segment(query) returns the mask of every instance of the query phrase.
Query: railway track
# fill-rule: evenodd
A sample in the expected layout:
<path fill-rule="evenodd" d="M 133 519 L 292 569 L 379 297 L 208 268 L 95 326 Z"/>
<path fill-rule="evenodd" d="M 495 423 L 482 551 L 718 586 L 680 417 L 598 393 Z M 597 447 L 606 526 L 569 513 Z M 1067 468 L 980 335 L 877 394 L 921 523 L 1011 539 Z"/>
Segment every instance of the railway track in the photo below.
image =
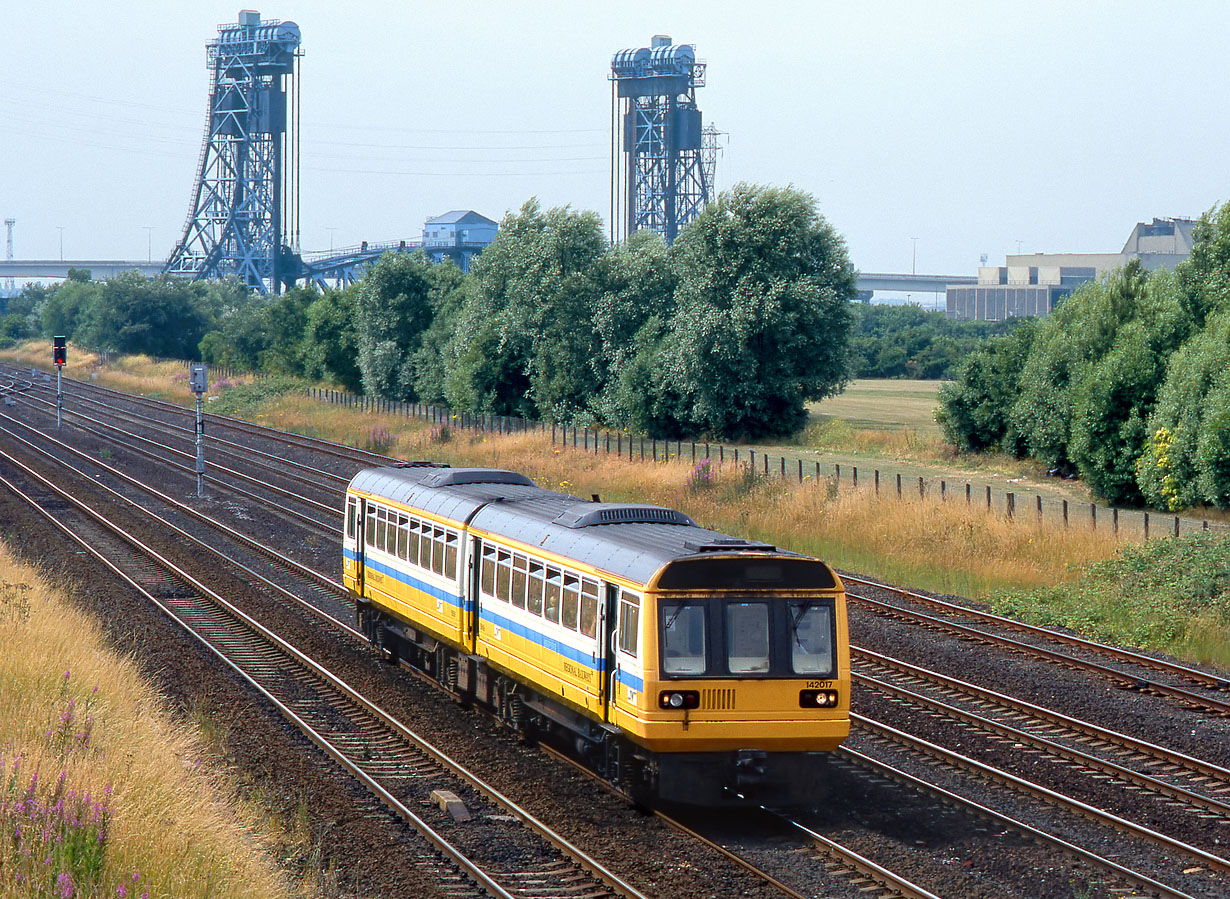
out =
<path fill-rule="evenodd" d="M 1150 797 L 1149 802 L 1169 803 L 1181 806 L 1192 817 L 1211 816 L 1201 819 L 1217 830 L 1224 826 L 1218 822 L 1224 819 L 1226 771 L 1215 765 L 1207 765 L 1202 771 L 1200 760 L 1189 757 L 1181 759 L 1159 746 L 1124 735 L 1116 735 L 1088 724 L 1042 709 L 1041 713 L 1051 716 L 1046 724 L 1033 712 L 1009 704 L 1008 697 L 997 698 L 984 690 L 981 696 L 975 696 L 964 688 L 984 689 L 949 679 L 950 683 L 940 687 L 935 680 L 915 684 L 902 683 L 924 676 L 896 669 L 889 671 L 868 650 L 858 650 L 856 661 L 863 686 L 882 695 L 895 695 L 898 702 L 916 707 L 915 715 L 952 721 L 964 718 L 968 726 L 999 735 L 990 739 L 1030 745 L 1031 749 L 1021 755 L 1057 758 L 1065 754 L 1061 749 L 1048 747 L 1045 741 L 1073 744 L 1093 757 L 1085 760 L 1069 754 L 1064 764 L 1085 772 L 1082 776 L 1114 779 L 1116 783 L 1121 783 L 1127 797 L 1146 791 Z M 929 627 L 939 627 L 964 639 L 1001 645 L 995 635 L 951 620 L 958 616 L 976 617 L 983 613 L 960 605 L 909 591 L 895 591 L 909 604 L 923 601 L 942 614 L 918 618 L 916 611 L 869 597 L 855 596 L 851 590 L 852 601 L 870 600 L 869 604 L 878 602 L 889 607 L 881 613 Z M 1156 695 L 1166 695 L 1165 690 L 1152 688 L 1171 686 L 1158 679 L 1141 676 L 1130 669 L 1145 664 L 1137 659 L 1159 662 L 1146 656 L 1142 657 L 1106 646 L 1107 653 L 1099 653 L 1100 645 L 1077 638 L 1072 648 L 1082 653 L 1097 654 L 1124 666 L 1120 668 L 1104 663 L 1094 663 L 1093 669 L 1082 665 L 1085 670 L 1093 670 L 1121 686 Z M 1133 889 L 1158 895 L 1179 897 L 1189 895 L 1179 888 L 1140 872 L 1121 873 L 1110 867 L 1101 867 L 1108 877 L 1121 884 L 1131 884 Z M 1163 662 L 1161 668 L 1151 664 L 1150 670 L 1161 672 L 1178 680 L 1184 680 L 1201 689 L 1176 688 L 1198 697 L 1217 699 L 1217 693 L 1225 689 L 1224 682 L 1201 672 L 1202 680 L 1189 678 L 1182 666 L 1167 667 Z M 1001 621 L 1040 642 L 1050 642 L 1055 632 L 989 616 L 981 618 L 989 627 L 999 627 Z M 1185 850 L 1170 843 L 1165 851 L 1177 857 L 1187 857 L 1190 866 L 1225 871 L 1217 865 L 1226 863 L 1213 853 L 1205 853 L 1212 858 L 1184 854 Z M 329 457 L 350 465 L 371 464 L 371 460 L 365 461 L 362 452 L 334 446 Z M 951 691 L 939 704 L 915 701 L 903 692 Z M 250 469 L 246 476 L 256 482 L 252 489 L 253 502 L 269 502 L 263 491 L 267 478 L 252 474 Z M 1039 649 L 1018 639 L 1007 644 L 1011 652 L 1022 653 Z M 1049 662 L 1068 667 L 1069 653 L 1056 652 L 1054 658 L 1047 657 L 1045 653 L 1054 651 L 1041 647 Z M 847 584 L 861 583 L 887 590 L 895 589 L 843 573 Z M 1171 693 L 1189 707 L 1198 707 L 1216 711 L 1202 703 L 1198 705 L 1180 693 Z M 943 767 L 931 756 L 918 764 L 924 768 Z M 972 775 L 967 767 L 965 773 L 957 776 L 975 780 L 990 776 L 983 772 Z M 886 746 L 897 741 L 881 731 L 879 745 Z M 1099 828 L 1113 828 L 1117 826 L 1103 818 Z M 975 722 L 970 718 L 982 714 L 989 723 Z M 261 441 L 270 440 L 269 432 L 261 430 Z M 858 760 L 847 757 L 846 762 L 852 765 L 863 764 Z M 860 735 L 864 726 L 869 732 L 872 726 L 860 721 Z M 278 458 L 276 452 L 270 452 L 270 465 Z M 315 446 L 315 441 L 305 440 L 301 446 Z M 954 696 L 964 692 L 968 698 L 959 700 Z M 330 479 L 321 477 L 322 490 Z M 1018 728 L 1024 736 L 1014 734 L 1012 728 Z M 1198 890 L 1192 895 L 1211 895 Z M 862 885 L 872 889 L 870 879 Z M 871 771 L 872 767 L 862 766 L 861 771 Z M 1158 786 L 1151 785 L 1150 778 L 1159 782 Z M 939 707 L 946 704 L 952 706 L 952 710 Z M 304 469 L 323 470 L 304 465 Z M 1051 837 L 1064 843 L 1063 837 Z M 917 748 L 911 752 L 924 753 Z M 1133 873 L 1141 875 L 1133 880 Z M 1033 658 L 1041 657 L 1034 651 Z"/>
<path fill-rule="evenodd" d="M 452 759 L 178 565 L 42 475 L 5 453 L 6 474 L 0 481 L 68 537 L 175 622 L 244 679 L 324 753 L 354 777 L 433 848 L 430 855 L 417 854 L 413 863 L 428 866 L 428 875 L 451 887 L 450 895 L 486 895 L 499 897 L 616 896 L 644 899 L 641 892 Z M 442 810 L 428 818 L 414 811 L 437 801 L 442 793 L 464 798 L 464 810 L 454 815 Z M 522 826 L 510 829 L 510 818 Z"/>

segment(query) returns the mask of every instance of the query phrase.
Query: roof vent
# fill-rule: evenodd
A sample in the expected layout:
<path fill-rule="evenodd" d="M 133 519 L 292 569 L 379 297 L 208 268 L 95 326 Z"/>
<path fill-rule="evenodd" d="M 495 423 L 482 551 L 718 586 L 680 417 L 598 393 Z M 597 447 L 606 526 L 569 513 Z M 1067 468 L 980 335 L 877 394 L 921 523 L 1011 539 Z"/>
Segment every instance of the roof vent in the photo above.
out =
<path fill-rule="evenodd" d="M 684 544 L 685 549 L 694 553 L 706 553 L 739 551 L 762 552 L 777 552 L 776 546 L 769 544 L 736 538 L 721 538 L 702 544 L 689 541 Z"/>
<path fill-rule="evenodd" d="M 663 524 L 689 526 L 695 526 L 695 522 L 682 512 L 664 507 L 633 504 L 603 503 L 579 503 L 555 517 L 554 523 L 573 529 L 598 525 L 617 524 Z"/>
<path fill-rule="evenodd" d="M 478 484 L 497 484 L 527 486 L 534 486 L 533 481 L 524 475 L 507 470 L 479 468 L 445 468 L 429 475 L 420 482 L 422 486 L 431 487 L 460 486 Z"/>
<path fill-rule="evenodd" d="M 393 463 L 387 467 L 400 469 L 417 468 L 450 468 L 449 463 L 421 460 L 415 460 L 413 461 L 401 461 Z"/>

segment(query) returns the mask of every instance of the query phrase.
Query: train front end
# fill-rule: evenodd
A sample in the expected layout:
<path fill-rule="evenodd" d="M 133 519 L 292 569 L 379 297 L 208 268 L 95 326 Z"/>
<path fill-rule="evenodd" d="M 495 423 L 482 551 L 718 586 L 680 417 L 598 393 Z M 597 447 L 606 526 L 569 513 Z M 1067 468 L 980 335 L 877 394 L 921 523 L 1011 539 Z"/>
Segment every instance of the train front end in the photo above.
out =
<path fill-rule="evenodd" d="M 717 803 L 803 804 L 823 796 L 827 787 L 823 754 L 836 749 L 849 734 L 850 671 L 845 596 L 841 582 L 826 563 L 805 557 L 771 552 L 722 553 L 719 548 L 679 559 L 665 566 L 647 590 L 639 613 L 643 650 L 638 661 L 617 653 L 616 703 L 624 703 L 621 727 L 654 753 L 655 792 L 659 800 L 706 804 Z M 621 611 L 620 628 L 627 626 L 627 615 Z"/>

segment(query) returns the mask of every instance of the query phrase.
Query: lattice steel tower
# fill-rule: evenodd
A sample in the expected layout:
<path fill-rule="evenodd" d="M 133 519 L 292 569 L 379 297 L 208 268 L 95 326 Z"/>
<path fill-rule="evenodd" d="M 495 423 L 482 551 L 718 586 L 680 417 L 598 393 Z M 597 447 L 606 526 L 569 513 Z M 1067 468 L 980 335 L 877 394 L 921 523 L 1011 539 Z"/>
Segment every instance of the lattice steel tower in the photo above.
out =
<path fill-rule="evenodd" d="M 208 120 L 190 211 L 182 237 L 170 257 L 163 271 L 197 280 L 235 275 L 251 288 L 278 293 L 283 285 L 292 283 L 297 269 L 298 201 L 298 96 L 296 70 L 301 35 L 296 23 L 261 19 L 259 12 L 243 10 L 237 24 L 220 24 L 218 37 L 207 44 L 207 64 L 211 72 Z"/>
<path fill-rule="evenodd" d="M 650 47 L 618 50 L 611 63 L 612 101 L 612 145 L 611 240 L 623 239 L 637 230 L 646 229 L 661 233 L 668 243 L 673 241 L 681 227 L 696 217 L 713 196 L 712 164 L 706 167 L 703 151 L 705 142 L 701 113 L 696 104 L 695 89 L 704 85 L 706 63 L 696 61 L 693 45 L 673 45 L 669 36 L 654 36 Z"/>

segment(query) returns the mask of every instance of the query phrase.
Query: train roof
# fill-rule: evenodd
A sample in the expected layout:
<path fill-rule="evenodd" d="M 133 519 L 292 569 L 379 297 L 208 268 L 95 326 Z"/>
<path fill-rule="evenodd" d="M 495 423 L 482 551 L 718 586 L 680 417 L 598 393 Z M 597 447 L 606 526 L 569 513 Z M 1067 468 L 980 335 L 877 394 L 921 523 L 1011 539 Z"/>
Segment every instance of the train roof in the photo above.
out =
<path fill-rule="evenodd" d="M 446 468 L 411 463 L 405 466 L 367 469 L 355 474 L 349 489 L 380 497 L 451 520 L 470 523 L 472 527 L 587 564 L 603 572 L 639 584 L 649 584 L 667 564 L 680 559 L 715 553 L 772 553 L 779 558 L 804 558 L 766 545 L 742 540 L 699 526 L 681 512 L 654 505 L 592 502 L 538 487 L 522 474 L 496 469 Z"/>

